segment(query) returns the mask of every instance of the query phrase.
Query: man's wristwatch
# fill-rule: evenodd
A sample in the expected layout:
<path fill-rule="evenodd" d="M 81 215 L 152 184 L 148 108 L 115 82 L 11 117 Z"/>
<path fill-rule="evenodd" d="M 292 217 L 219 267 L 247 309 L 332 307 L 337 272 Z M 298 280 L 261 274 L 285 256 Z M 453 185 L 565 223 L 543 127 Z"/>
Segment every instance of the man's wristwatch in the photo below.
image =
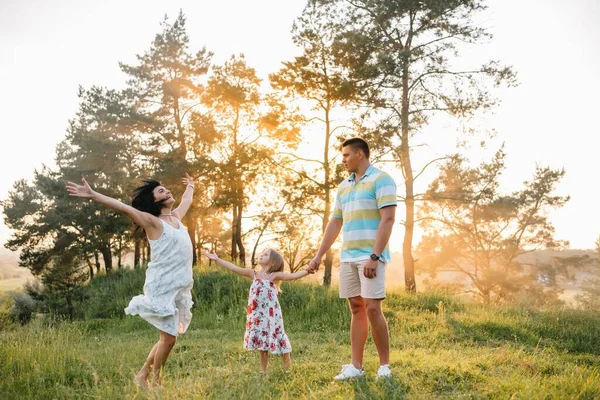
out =
<path fill-rule="evenodd" d="M 370 256 L 371 260 L 376 261 L 380 260 L 380 256 L 379 256 L 374 253 L 373 252 Z"/>

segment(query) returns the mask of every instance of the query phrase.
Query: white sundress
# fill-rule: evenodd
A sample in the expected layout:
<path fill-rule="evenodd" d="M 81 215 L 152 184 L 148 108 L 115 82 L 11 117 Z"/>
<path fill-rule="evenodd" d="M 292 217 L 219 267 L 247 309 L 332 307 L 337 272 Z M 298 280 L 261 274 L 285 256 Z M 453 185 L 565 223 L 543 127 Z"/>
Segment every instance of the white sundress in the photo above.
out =
<path fill-rule="evenodd" d="M 146 271 L 146 277 L 142 295 L 135 296 L 124 310 L 127 315 L 138 315 L 158 329 L 174 336 L 186 331 L 191 321 L 192 315 L 190 310 L 193 304 L 191 293 L 193 282 L 192 264 L 193 260 L 193 250 L 191 240 L 187 231 L 178 219 L 179 228 L 174 228 L 161 219 L 163 226 L 163 233 L 157 240 L 149 240 L 151 251 L 151 260 Z"/>

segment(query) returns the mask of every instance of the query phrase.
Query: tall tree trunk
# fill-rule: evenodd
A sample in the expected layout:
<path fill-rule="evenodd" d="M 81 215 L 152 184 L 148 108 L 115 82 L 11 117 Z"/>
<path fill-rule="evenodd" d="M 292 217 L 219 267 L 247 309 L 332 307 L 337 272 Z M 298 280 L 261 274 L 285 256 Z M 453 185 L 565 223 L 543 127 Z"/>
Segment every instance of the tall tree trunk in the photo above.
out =
<path fill-rule="evenodd" d="M 204 241 L 205 240 L 200 234 L 200 233 L 197 226 L 196 233 L 197 241 L 196 245 L 197 263 L 199 266 L 201 263 L 202 251 L 205 247 L 205 245 L 209 245 L 210 244 Z"/>
<path fill-rule="evenodd" d="M 96 273 L 99 273 L 101 268 L 101 265 L 99 259 L 99 255 L 98 251 L 94 251 L 94 256 L 96 269 Z"/>
<path fill-rule="evenodd" d="M 233 188 L 232 192 L 234 197 L 233 207 L 232 233 L 231 254 L 233 260 L 239 259 L 245 266 L 245 254 L 243 246 L 241 242 L 241 224 L 242 198 L 241 193 L 243 189 L 242 177 L 239 171 L 238 160 L 238 134 L 240 114 L 240 109 L 237 108 L 234 122 L 233 133 L 233 155 L 232 153 L 233 178 L 232 182 Z"/>
<path fill-rule="evenodd" d="M 94 277 L 94 267 L 89 258 L 86 255 L 85 260 L 88 266 L 89 270 L 89 276 L 90 282 Z"/>
<path fill-rule="evenodd" d="M 270 222 L 269 220 L 268 222 L 263 225 L 254 246 L 253 247 L 251 258 L 251 267 L 254 269 L 256 265 L 256 255 L 260 241 L 264 233 L 268 227 Z"/>
<path fill-rule="evenodd" d="M 236 237 L 237 239 L 237 235 L 238 223 L 237 225 L 238 216 L 237 211 L 238 213 L 237 205 L 233 203 L 232 209 L 232 213 L 231 238 L 231 259 L 234 261 L 238 259 L 237 244 Z"/>
<path fill-rule="evenodd" d="M 481 294 L 484 302 L 484 305 L 489 306 L 491 303 L 491 294 L 490 290 L 486 289 L 484 290 L 483 290 Z"/>
<path fill-rule="evenodd" d="M 323 160 L 324 178 L 324 194 L 325 206 L 322 227 L 322 234 L 324 234 L 331 214 L 331 199 L 330 174 L 329 151 L 331 131 L 330 118 L 329 113 L 330 111 L 328 103 L 325 112 L 325 127 L 326 131 L 325 140 Z M 323 285 L 328 287 L 331 283 L 332 269 L 333 258 L 331 249 L 326 252 L 324 263 L 324 270 Z"/>
<path fill-rule="evenodd" d="M 330 248 L 326 253 L 324 261 L 325 272 L 323 281 L 323 285 L 328 287 L 331 283 L 332 272 L 333 258 L 333 252 Z"/>
<path fill-rule="evenodd" d="M 406 211 L 405 220 L 405 230 L 403 244 L 403 257 L 405 272 L 405 290 L 412 293 L 416 292 L 416 285 L 414 267 L 414 259 L 412 255 L 412 245 L 414 230 L 414 179 L 410 157 L 409 134 L 409 97 L 408 99 L 409 85 L 408 81 L 409 77 L 408 59 L 403 65 L 402 87 L 401 135 L 400 160 L 405 182 L 406 193 L 405 200 L 405 207 Z"/>
<path fill-rule="evenodd" d="M 69 319 L 73 319 L 74 313 L 74 308 L 72 302 L 72 295 L 71 293 L 67 293 L 65 297 L 67 304 L 67 314 L 69 318 Z"/>
<path fill-rule="evenodd" d="M 141 249 L 141 239 L 136 237 L 134 239 L 134 269 L 138 269 L 140 267 Z"/>
<path fill-rule="evenodd" d="M 112 255 L 110 245 L 107 244 L 102 246 L 100 250 L 103 257 L 105 269 L 107 274 L 113 273 L 112 272 Z"/>
<path fill-rule="evenodd" d="M 236 241 L 237 247 L 239 251 L 239 258 L 241 263 L 245 266 L 246 264 L 245 254 L 245 250 L 242 239 L 242 221 L 243 205 L 243 201 L 240 197 L 238 207 L 238 213 L 236 233 Z"/>
<path fill-rule="evenodd" d="M 273 215 L 267 219 L 263 224 L 260 230 L 259 234 L 253 247 L 251 258 L 251 267 L 254 269 L 257 263 L 256 262 L 256 254 L 259 246 L 261 242 L 260 242 L 264 234 L 267 230 L 275 218 L 275 215 Z M 281 211 L 285 208 L 285 205 L 284 205 Z M 279 213 L 277 213 L 278 217 Z M 244 252 L 245 254 L 245 250 L 244 248 Z"/>
<path fill-rule="evenodd" d="M 192 209 L 191 207 L 187 214 L 187 226 L 192 245 L 192 249 L 193 265 L 197 265 L 198 260 L 197 255 L 196 231 L 196 220 L 192 213 Z"/>
<path fill-rule="evenodd" d="M 118 249 L 118 268 L 120 272 L 123 268 L 122 261 L 123 243 L 123 239 L 122 235 L 119 236 Z"/>
<path fill-rule="evenodd" d="M 141 250 L 141 263 L 142 265 L 146 265 L 147 261 L 146 252 L 146 245 L 147 245 L 146 241 L 142 239 L 141 246 L 140 244 Z"/>
<path fill-rule="evenodd" d="M 256 255 L 259 244 L 260 236 L 259 237 L 255 243 L 255 244 L 253 247 L 250 261 L 251 263 L 251 268 L 253 269 L 255 268 L 257 264 L 256 259 Z"/>
<path fill-rule="evenodd" d="M 217 241 L 213 241 L 212 243 L 211 241 L 211 253 L 215 253 L 217 249 L 218 243 Z M 209 259 L 209 263 L 208 264 L 209 266 L 213 264 L 212 260 Z"/>
<path fill-rule="evenodd" d="M 180 112 L 179 101 L 179 97 L 174 97 L 174 109 L 173 107 L 174 117 L 178 134 L 178 138 L 177 139 L 179 143 L 180 149 L 182 153 L 182 161 L 185 161 L 187 154 L 187 146 L 185 140 L 185 133 L 183 129 L 181 117 Z"/>

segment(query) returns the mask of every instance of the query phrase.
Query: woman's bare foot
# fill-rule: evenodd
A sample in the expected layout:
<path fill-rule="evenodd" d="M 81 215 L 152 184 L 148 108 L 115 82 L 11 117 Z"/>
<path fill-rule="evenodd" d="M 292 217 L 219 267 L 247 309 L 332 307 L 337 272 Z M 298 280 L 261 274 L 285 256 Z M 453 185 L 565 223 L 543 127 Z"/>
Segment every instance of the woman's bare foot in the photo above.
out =
<path fill-rule="evenodd" d="M 153 380 L 149 382 L 149 387 L 153 389 L 155 389 L 161 387 L 162 383 L 160 379 L 158 380 L 154 380 L 153 378 Z"/>
<path fill-rule="evenodd" d="M 134 382 L 141 388 L 145 389 L 149 387 L 148 378 L 150 371 L 145 369 L 142 369 L 134 378 Z"/>
<path fill-rule="evenodd" d="M 136 375 L 134 378 L 134 381 L 136 385 L 142 389 L 147 389 L 148 387 L 148 381 L 144 379 L 140 375 Z"/>

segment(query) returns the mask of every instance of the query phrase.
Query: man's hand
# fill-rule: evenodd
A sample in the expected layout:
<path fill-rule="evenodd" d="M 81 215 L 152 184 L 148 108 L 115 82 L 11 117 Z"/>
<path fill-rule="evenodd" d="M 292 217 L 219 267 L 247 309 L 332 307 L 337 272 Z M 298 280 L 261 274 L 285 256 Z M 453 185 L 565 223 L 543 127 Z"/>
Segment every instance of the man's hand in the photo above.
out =
<path fill-rule="evenodd" d="M 369 259 L 368 259 L 364 265 L 363 272 L 363 273 L 366 278 L 371 278 L 375 277 L 377 273 L 377 269 L 379 262 L 380 261 Z"/>
<path fill-rule="evenodd" d="M 309 268 L 312 272 L 313 273 L 317 271 L 318 271 L 321 261 L 321 257 L 316 256 L 310 261 L 309 266 Z"/>
<path fill-rule="evenodd" d="M 308 275 L 316 273 L 315 272 L 314 270 L 309 267 L 311 266 L 307 266 L 305 269 L 305 271 L 306 271 Z"/>

